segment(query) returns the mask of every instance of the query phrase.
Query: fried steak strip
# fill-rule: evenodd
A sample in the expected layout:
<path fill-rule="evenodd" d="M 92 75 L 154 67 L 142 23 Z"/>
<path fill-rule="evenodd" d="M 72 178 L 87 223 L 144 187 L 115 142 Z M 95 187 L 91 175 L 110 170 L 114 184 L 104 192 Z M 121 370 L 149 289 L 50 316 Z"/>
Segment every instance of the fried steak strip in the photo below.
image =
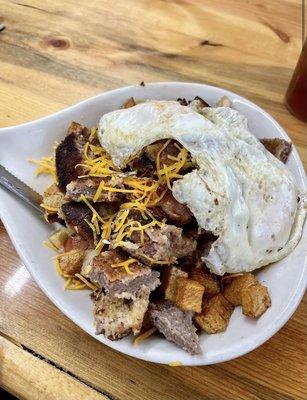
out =
<path fill-rule="evenodd" d="M 66 191 L 66 186 L 72 181 L 78 178 L 78 176 L 82 174 L 82 168 L 76 166 L 82 162 L 84 146 L 89 136 L 89 130 L 84 126 L 75 122 L 72 122 L 68 130 L 67 135 L 64 140 L 60 143 L 56 149 L 55 156 L 56 169 L 58 181 L 58 185 L 61 191 L 65 193 Z"/>

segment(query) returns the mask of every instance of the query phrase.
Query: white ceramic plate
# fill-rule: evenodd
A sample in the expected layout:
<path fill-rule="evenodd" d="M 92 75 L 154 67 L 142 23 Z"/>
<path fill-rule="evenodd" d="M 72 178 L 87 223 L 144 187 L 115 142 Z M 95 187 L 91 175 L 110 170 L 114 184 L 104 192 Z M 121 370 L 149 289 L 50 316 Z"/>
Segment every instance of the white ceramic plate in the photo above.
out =
<path fill-rule="evenodd" d="M 160 337 L 152 337 L 137 347 L 132 346 L 132 339 L 128 338 L 115 342 L 110 341 L 101 336 L 95 336 L 92 315 L 92 305 L 87 291 L 64 291 L 62 279 L 55 272 L 52 260 L 53 253 L 41 245 L 42 241 L 48 237 L 52 228 L 42 221 L 33 211 L 12 195 L 0 188 L 0 216 L 21 258 L 40 287 L 62 312 L 84 330 L 107 346 L 137 358 L 159 363 L 167 363 L 179 361 L 184 365 L 205 365 L 229 360 L 242 355 L 256 348 L 270 338 L 285 324 L 297 307 L 305 290 L 307 277 L 304 250 L 306 243 L 307 230 L 305 225 L 304 236 L 297 247 L 287 258 L 258 272 L 256 277 L 268 287 L 272 300 L 272 306 L 259 320 L 254 321 L 243 316 L 240 307 L 236 308 L 226 333 L 211 335 L 202 334 L 200 339 L 204 354 L 200 356 L 192 356 Z M 250 130 L 258 137 L 279 137 L 289 140 L 288 136 L 275 120 L 259 107 L 244 98 L 223 89 L 205 85 L 173 82 L 150 84 L 144 86 L 133 86 L 111 91 L 92 98 L 45 118 L 18 126 L 0 129 L 0 162 L 15 175 L 41 193 L 48 182 L 46 178 L 35 179 L 34 174 L 35 166 L 27 162 L 28 158 L 37 158 L 50 154 L 53 143 L 62 140 L 71 121 L 75 120 L 89 126 L 96 124 L 102 114 L 118 108 L 132 95 L 136 100 L 153 99 L 176 99 L 181 96 L 192 100 L 197 94 L 213 105 L 222 95 L 227 95 L 233 102 L 233 106 L 248 118 Z M 287 165 L 294 175 L 298 185 L 306 190 L 305 173 L 297 152 L 294 147 Z"/>

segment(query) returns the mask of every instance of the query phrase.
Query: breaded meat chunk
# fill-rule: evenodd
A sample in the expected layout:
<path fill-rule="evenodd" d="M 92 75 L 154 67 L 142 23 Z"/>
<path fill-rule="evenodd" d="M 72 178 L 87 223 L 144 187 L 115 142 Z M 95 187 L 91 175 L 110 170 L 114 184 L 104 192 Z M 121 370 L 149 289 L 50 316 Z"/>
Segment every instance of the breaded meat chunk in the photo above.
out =
<path fill-rule="evenodd" d="M 193 324 L 192 319 L 193 313 L 190 311 L 184 311 L 175 306 L 170 301 L 166 301 L 161 303 L 151 305 L 150 309 L 150 313 L 153 324 L 165 337 L 169 341 L 174 343 L 191 354 L 195 355 L 198 354 L 202 354 L 198 336 L 196 332 L 196 328 Z"/>
<path fill-rule="evenodd" d="M 97 284 L 105 290 L 106 292 L 115 297 L 122 298 L 134 299 L 146 289 L 149 293 L 156 288 L 160 283 L 159 277 L 160 273 L 151 269 L 147 266 L 141 264 L 136 260 L 131 259 L 125 254 L 117 250 L 110 250 L 101 253 L 97 256 L 93 258 L 89 264 L 84 266 L 82 270 L 83 275 L 89 278 L 93 283 Z M 130 261 L 127 263 L 128 273 L 124 266 L 126 261 Z M 117 266 L 118 264 L 122 264 L 122 266 Z"/>
<path fill-rule="evenodd" d="M 82 162 L 83 156 L 84 146 L 89 136 L 89 130 L 84 126 L 76 122 L 72 122 L 68 130 L 67 135 L 64 140 L 60 143 L 56 149 L 55 156 L 56 169 L 59 187 L 61 191 L 65 193 L 67 185 L 73 180 L 77 179 L 79 174 L 80 176 L 83 172 L 82 168 L 76 167 Z"/>
<path fill-rule="evenodd" d="M 137 298 L 133 300 L 129 300 L 121 298 L 117 298 L 109 294 L 101 294 L 99 299 L 94 301 L 95 334 L 104 334 L 109 340 L 118 340 L 133 333 L 135 335 L 139 333 L 141 329 L 144 316 L 149 304 L 149 292 L 144 292 Z"/>

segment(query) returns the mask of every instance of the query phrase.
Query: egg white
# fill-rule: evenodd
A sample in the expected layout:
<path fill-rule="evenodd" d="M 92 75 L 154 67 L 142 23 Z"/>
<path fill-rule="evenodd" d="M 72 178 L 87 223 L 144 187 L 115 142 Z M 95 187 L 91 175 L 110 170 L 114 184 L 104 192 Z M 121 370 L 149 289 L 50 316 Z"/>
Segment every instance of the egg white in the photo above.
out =
<path fill-rule="evenodd" d="M 131 108 L 113 111 L 103 116 L 99 124 L 99 139 L 101 144 L 109 153 L 116 165 L 122 167 L 130 156 L 139 152 L 146 146 L 160 139 L 173 138 L 182 144 L 191 154 L 198 168 L 173 183 L 172 191 L 174 196 L 179 202 L 187 205 L 194 215 L 200 227 L 215 234 L 217 238 L 204 260 L 212 272 L 221 275 L 225 273 L 247 272 L 283 258 L 295 247 L 300 237 L 306 213 L 305 203 L 290 173 L 284 165 L 267 151 L 261 143 L 249 132 L 246 118 L 234 109 L 227 107 L 205 108 L 198 112 L 187 106 L 182 106 L 176 101 L 147 101 Z M 299 194 L 301 201 L 297 202 Z"/>

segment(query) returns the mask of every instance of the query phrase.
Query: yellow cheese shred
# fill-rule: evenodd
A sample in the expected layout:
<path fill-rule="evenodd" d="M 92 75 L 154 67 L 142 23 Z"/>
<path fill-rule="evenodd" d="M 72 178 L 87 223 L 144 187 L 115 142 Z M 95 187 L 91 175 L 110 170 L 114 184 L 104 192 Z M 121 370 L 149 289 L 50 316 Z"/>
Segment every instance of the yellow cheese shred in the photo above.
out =
<path fill-rule="evenodd" d="M 170 362 L 168 365 L 171 367 L 176 367 L 184 365 L 179 361 L 172 361 L 174 362 Z"/>
<path fill-rule="evenodd" d="M 140 345 L 141 343 L 155 333 L 158 330 L 154 327 L 151 328 L 142 334 L 141 334 L 134 339 L 133 345 L 136 346 Z"/>
<path fill-rule="evenodd" d="M 133 274 L 131 270 L 129 269 L 129 265 L 130 265 L 137 262 L 137 260 L 133 258 L 130 258 L 126 260 L 125 261 L 113 264 L 111 264 L 111 267 L 114 268 L 123 267 L 128 274 Z"/>
<path fill-rule="evenodd" d="M 91 127 L 90 134 L 88 141 L 89 139 L 89 143 L 90 141 L 91 143 L 97 134 L 97 127 L 93 127 L 92 129 Z"/>
<path fill-rule="evenodd" d="M 83 149 L 84 153 L 83 162 L 78 165 L 82 167 L 84 177 L 89 176 L 103 178 L 108 177 L 120 179 L 124 186 L 119 188 L 108 184 L 102 179 L 93 198 L 93 203 L 98 202 L 102 192 L 106 192 L 110 197 L 112 193 L 122 193 L 127 195 L 127 199 L 120 207 L 120 211 L 106 217 L 101 217 L 90 201 L 82 194 L 81 199 L 92 212 L 92 216 L 86 222 L 92 231 L 96 252 L 99 254 L 105 244 L 109 244 L 112 237 L 112 247 L 125 246 L 125 240 L 129 240 L 134 232 L 138 232 L 140 236 L 140 243 L 144 243 L 145 229 L 165 226 L 165 220 L 160 221 L 155 218 L 150 209 L 158 204 L 162 200 L 168 189 L 171 189 L 173 180 L 182 178 L 180 171 L 192 164 L 186 149 L 175 143 L 179 151 L 178 156 L 167 155 L 169 163 L 161 165 L 161 155 L 172 139 L 167 140 L 158 152 L 156 159 L 156 178 L 138 177 L 134 175 L 125 176 L 120 169 L 114 165 L 111 158 L 103 147 L 92 143 L 97 136 L 97 128 L 93 127 L 90 132 L 90 136 Z M 79 273 L 74 276 L 66 275 L 60 268 L 59 257 L 66 253 L 61 253 L 56 258 L 56 268 L 59 275 L 66 279 L 65 288 L 73 290 L 89 287 L 93 290 L 97 288 Z M 55 160 L 55 156 L 44 157 L 40 160 L 29 160 L 38 165 L 36 174 L 50 174 L 55 182 L 57 182 Z M 129 265 L 139 262 L 132 257 L 123 262 L 111 266 L 115 268 L 119 267 L 124 268 L 127 273 L 132 274 Z M 170 265 L 177 262 L 175 258 L 167 260 L 157 260 L 144 255 L 147 260 L 154 264 Z M 146 223 L 129 219 L 130 210 L 138 210 Z M 42 207 L 51 212 L 58 212 L 57 208 L 42 204 Z M 44 245 L 58 252 L 50 241 L 45 241 Z M 137 342 L 142 340 L 143 335 L 147 336 L 146 332 L 136 339 Z M 130 161 L 140 155 L 136 154 L 130 157 Z"/>
<path fill-rule="evenodd" d="M 55 163 L 55 157 L 53 156 L 48 156 L 46 157 L 42 157 L 40 160 L 30 159 L 28 161 L 34 164 L 38 165 L 38 167 L 35 172 L 37 177 L 38 176 L 44 174 L 51 175 L 52 178 L 54 182 L 57 182 L 56 168 Z"/>
<path fill-rule="evenodd" d="M 80 280 L 87 286 L 94 291 L 96 291 L 100 288 L 96 285 L 95 285 L 86 279 L 85 277 L 78 273 L 76 273 L 75 276 Z"/>
<path fill-rule="evenodd" d="M 82 193 L 81 198 L 81 200 L 87 205 L 92 212 L 92 213 L 96 215 L 97 219 L 101 222 L 105 222 L 103 220 L 98 213 L 86 198 Z"/>
<path fill-rule="evenodd" d="M 49 239 L 44 241 L 43 240 L 43 244 L 44 246 L 53 250 L 56 252 L 60 251 L 59 250 Z"/>
<path fill-rule="evenodd" d="M 93 234 L 93 238 L 95 246 L 97 246 L 97 235 L 96 230 L 94 225 L 86 219 L 84 219 L 87 224 L 91 229 Z"/>
<path fill-rule="evenodd" d="M 64 286 L 64 289 L 67 290 L 78 290 L 86 288 L 88 286 L 85 283 L 81 282 L 77 279 L 73 278 L 68 278 Z"/>

